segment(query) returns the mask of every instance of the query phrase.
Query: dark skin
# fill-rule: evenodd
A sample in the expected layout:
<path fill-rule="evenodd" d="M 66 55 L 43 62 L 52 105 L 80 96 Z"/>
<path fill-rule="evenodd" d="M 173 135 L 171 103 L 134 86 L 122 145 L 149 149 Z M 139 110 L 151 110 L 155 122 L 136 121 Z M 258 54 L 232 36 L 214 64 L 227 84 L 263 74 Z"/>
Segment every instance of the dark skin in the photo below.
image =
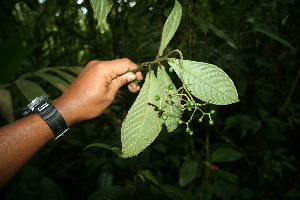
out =
<path fill-rule="evenodd" d="M 69 127 L 79 122 L 97 117 L 102 114 L 105 110 L 113 101 L 119 88 L 127 84 L 130 91 L 135 92 L 139 91 L 140 87 L 133 83 L 129 84 L 131 81 L 143 79 L 141 72 L 133 73 L 132 71 L 139 67 L 128 59 L 119 59 L 110 61 L 90 61 L 76 79 L 64 93 L 58 98 L 52 102 L 64 118 Z M 0 188 L 4 187 L 8 182 L 41 148 L 51 140 L 54 136 L 51 130 L 38 114 L 32 114 L 15 122 L 0 128 Z"/>

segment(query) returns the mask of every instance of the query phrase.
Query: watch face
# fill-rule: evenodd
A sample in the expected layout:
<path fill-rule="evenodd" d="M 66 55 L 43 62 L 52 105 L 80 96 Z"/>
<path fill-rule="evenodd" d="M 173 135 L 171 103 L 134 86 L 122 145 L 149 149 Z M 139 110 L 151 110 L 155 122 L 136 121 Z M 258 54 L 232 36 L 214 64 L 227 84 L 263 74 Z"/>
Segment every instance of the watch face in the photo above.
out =
<path fill-rule="evenodd" d="M 32 112 L 36 106 L 40 103 L 44 101 L 48 101 L 48 96 L 45 94 L 44 94 L 39 97 L 37 97 L 31 101 L 32 102 L 28 104 L 27 106 L 28 110 L 29 108 Z"/>

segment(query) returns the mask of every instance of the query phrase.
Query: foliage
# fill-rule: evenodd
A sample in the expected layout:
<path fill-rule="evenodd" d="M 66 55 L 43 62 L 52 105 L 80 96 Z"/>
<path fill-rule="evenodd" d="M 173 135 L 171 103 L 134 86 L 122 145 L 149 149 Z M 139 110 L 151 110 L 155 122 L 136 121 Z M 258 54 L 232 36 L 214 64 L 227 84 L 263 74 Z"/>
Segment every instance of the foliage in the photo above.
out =
<path fill-rule="evenodd" d="M 186 124 L 176 124 L 177 128 L 171 133 L 164 126 L 154 142 L 136 157 L 125 159 L 118 157 L 116 153 L 104 149 L 92 148 L 82 151 L 88 144 L 99 142 L 109 144 L 107 148 L 121 145 L 120 132 L 122 122 L 136 97 L 122 89 L 114 102 L 104 115 L 96 119 L 74 126 L 66 136 L 57 142 L 50 142 L 14 179 L 0 194 L 0 199 L 86 199 L 94 193 L 108 195 L 110 190 L 115 196 L 125 193 L 139 199 L 298 199 L 299 169 L 299 90 L 299 46 L 300 42 L 298 21 L 300 2 L 292 0 L 285 1 L 277 0 L 266 1 L 178 0 L 182 7 L 181 22 L 176 33 L 163 52 L 169 52 L 177 48 L 181 50 L 185 60 L 194 60 L 212 64 L 221 67 L 233 81 L 239 94 L 239 103 L 226 106 L 217 106 L 210 104 L 201 106 L 203 113 L 209 113 L 214 109 L 216 114 L 206 115 L 202 119 L 202 111 L 194 113 L 194 118 L 204 122 L 213 118 L 215 125 L 199 124 L 196 119 L 189 123 L 189 128 L 193 131 L 193 135 L 186 134 Z M 123 57 L 128 57 L 138 63 L 156 59 L 152 56 L 157 54 L 165 21 L 172 12 L 174 5 L 174 0 L 115 1 L 106 20 L 96 29 L 98 23 L 95 19 L 90 2 L 85 0 L 80 4 L 73 0 L 57 1 L 5 0 L 0 3 L 1 16 L 0 51 L 1 68 L 0 79 L 1 105 L 0 110 L 3 117 L 0 122 L 3 126 L 7 120 L 19 119 L 19 108 L 26 104 L 31 96 L 37 96 L 38 86 L 48 93 L 53 99 L 60 95 L 61 91 L 78 74 L 79 70 L 68 66 L 83 66 L 91 59 L 105 60 Z M 174 85 L 178 90 L 182 84 L 176 76 L 177 72 L 174 67 L 175 73 L 168 73 Z M 181 117 L 185 123 L 190 120 L 190 114 L 186 109 Z M 170 70 L 166 63 L 161 63 L 166 66 L 157 68 L 158 72 Z M 36 85 L 23 88 L 21 83 Z M 160 74 L 156 74 L 157 79 L 161 80 Z M 175 89 L 171 95 L 176 96 Z"/>

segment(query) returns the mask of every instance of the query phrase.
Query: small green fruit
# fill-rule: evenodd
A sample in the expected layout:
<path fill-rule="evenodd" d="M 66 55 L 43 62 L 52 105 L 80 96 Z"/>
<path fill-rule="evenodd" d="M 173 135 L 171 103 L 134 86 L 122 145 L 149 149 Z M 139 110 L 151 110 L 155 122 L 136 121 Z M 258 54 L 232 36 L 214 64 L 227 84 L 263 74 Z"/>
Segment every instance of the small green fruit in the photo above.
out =
<path fill-rule="evenodd" d="M 203 119 L 202 117 L 198 119 L 199 124 L 200 123 L 204 120 Z"/>
<path fill-rule="evenodd" d="M 189 127 L 187 127 L 186 130 L 187 134 L 188 133 L 191 131 Z"/>
<path fill-rule="evenodd" d="M 190 107 L 194 107 L 195 106 L 195 102 L 193 101 L 189 101 L 188 104 Z"/>
<path fill-rule="evenodd" d="M 172 67 L 170 67 L 169 70 L 170 74 L 171 73 L 174 71 Z"/>
<path fill-rule="evenodd" d="M 158 109 L 160 111 L 162 111 L 162 106 L 159 106 Z"/>
<path fill-rule="evenodd" d="M 156 101 L 159 101 L 160 100 L 160 96 L 156 95 L 155 98 Z"/>
<path fill-rule="evenodd" d="M 193 131 L 190 131 L 189 134 L 192 135 L 193 135 Z"/>
<path fill-rule="evenodd" d="M 177 121 L 178 124 L 182 124 L 183 122 L 181 119 Z"/>
<path fill-rule="evenodd" d="M 192 108 L 190 107 L 187 108 L 188 111 L 192 111 Z"/>
<path fill-rule="evenodd" d="M 214 122 L 211 118 L 209 121 L 209 125 L 214 125 Z"/>
<path fill-rule="evenodd" d="M 169 85 L 168 89 L 171 90 L 175 89 L 174 88 L 174 86 L 173 85 Z"/>
<path fill-rule="evenodd" d="M 211 110 L 210 113 L 211 114 L 215 114 L 215 110 Z"/>
<path fill-rule="evenodd" d="M 166 115 L 162 115 L 162 118 L 165 122 L 168 118 L 168 116 Z"/>

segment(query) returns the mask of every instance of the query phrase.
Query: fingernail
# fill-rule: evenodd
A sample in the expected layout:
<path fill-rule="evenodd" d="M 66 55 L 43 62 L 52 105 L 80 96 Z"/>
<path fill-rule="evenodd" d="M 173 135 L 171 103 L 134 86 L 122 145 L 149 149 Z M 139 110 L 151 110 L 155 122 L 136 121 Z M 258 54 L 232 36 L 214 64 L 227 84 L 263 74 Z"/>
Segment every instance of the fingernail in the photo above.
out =
<path fill-rule="evenodd" d="M 138 85 L 136 85 L 136 90 L 139 91 L 140 90 L 140 86 Z"/>
<path fill-rule="evenodd" d="M 136 79 L 136 75 L 135 75 L 131 74 L 133 75 L 128 75 L 127 78 L 128 82 L 130 82 Z"/>

